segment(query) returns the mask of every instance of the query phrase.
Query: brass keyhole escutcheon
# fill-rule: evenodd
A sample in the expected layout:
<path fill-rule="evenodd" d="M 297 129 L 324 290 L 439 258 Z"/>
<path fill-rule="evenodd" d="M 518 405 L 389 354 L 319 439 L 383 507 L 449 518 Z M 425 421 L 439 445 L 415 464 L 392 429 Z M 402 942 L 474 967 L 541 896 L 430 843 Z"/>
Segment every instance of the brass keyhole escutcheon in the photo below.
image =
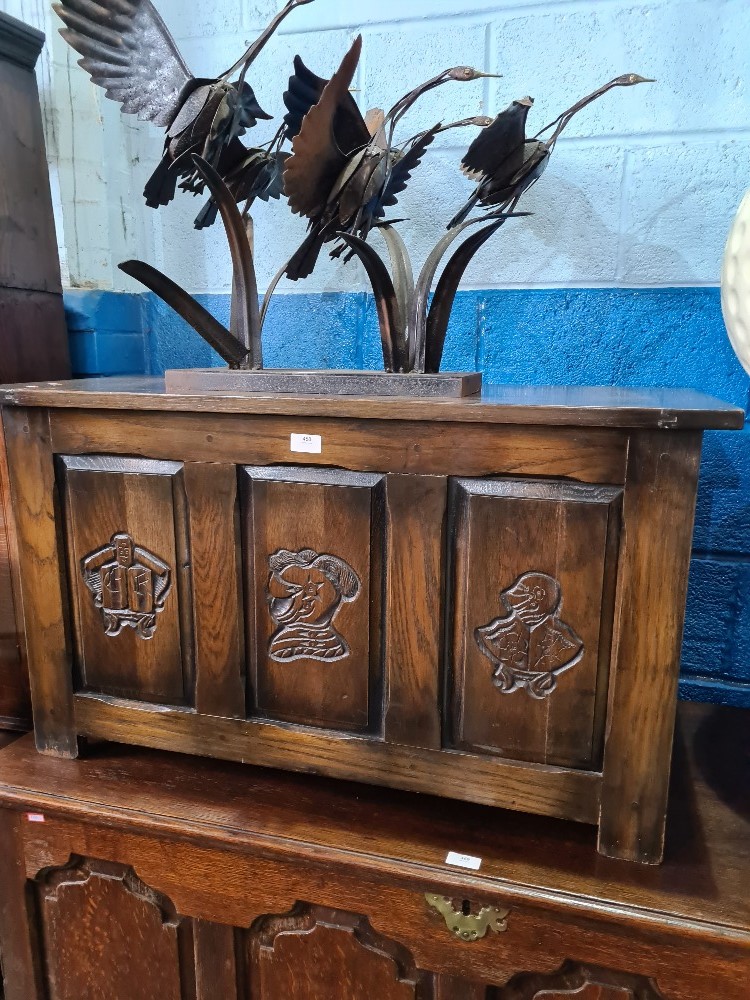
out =
<path fill-rule="evenodd" d="M 468 943 L 483 939 L 490 930 L 500 933 L 507 932 L 510 910 L 485 905 L 476 913 L 472 913 L 469 901 L 465 900 L 461 908 L 457 910 L 451 898 L 435 894 L 426 894 L 425 898 L 429 906 L 442 916 L 450 932 L 456 937 Z"/>

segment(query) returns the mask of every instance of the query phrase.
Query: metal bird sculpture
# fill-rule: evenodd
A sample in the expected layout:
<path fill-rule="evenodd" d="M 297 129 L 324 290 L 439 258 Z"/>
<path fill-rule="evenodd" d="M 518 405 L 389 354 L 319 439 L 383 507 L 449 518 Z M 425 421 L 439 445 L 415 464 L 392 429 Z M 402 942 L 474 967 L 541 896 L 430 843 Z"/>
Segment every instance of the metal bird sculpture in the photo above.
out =
<path fill-rule="evenodd" d="M 290 0 L 234 65 L 215 79 L 193 77 L 166 26 L 150 0 L 62 0 L 53 7 L 66 25 L 60 33 L 82 57 L 79 62 L 95 84 L 105 89 L 107 96 L 121 104 L 123 112 L 166 128 L 164 156 L 143 191 L 148 206 L 156 208 L 173 200 L 178 180 L 185 189 L 199 194 L 205 187 L 205 177 L 195 169 L 193 154 L 199 155 L 236 189 L 239 201 L 258 196 L 279 197 L 281 186 L 257 173 L 258 155 L 266 150 L 248 150 L 239 139 L 261 119 L 271 120 L 258 103 L 253 90 L 246 78 L 249 69 L 285 18 L 296 8 L 313 0 Z M 202 224 L 217 213 L 208 205 Z"/>
<path fill-rule="evenodd" d="M 559 137 L 575 115 L 615 87 L 628 87 L 652 81 L 634 73 L 615 78 L 575 104 L 530 140 L 526 138 L 527 119 L 534 102 L 529 96 L 513 102 L 472 142 L 461 164 L 461 170 L 478 184 L 464 208 L 449 223 L 448 232 L 437 245 L 425 264 L 415 289 L 407 334 L 417 345 L 417 371 L 439 372 L 451 313 L 458 287 L 468 265 L 479 250 L 511 217 L 526 214 L 515 211 L 521 197 L 543 174 Z M 469 227 L 480 225 L 456 250 L 446 265 L 430 302 L 432 284 L 444 257 L 452 243 Z M 477 205 L 492 209 L 484 215 L 469 218 Z M 554 129 L 547 139 L 541 138 Z"/>
<path fill-rule="evenodd" d="M 479 120 L 471 119 L 446 126 L 439 124 L 397 146 L 394 141 L 396 127 L 415 102 L 425 93 L 450 81 L 470 81 L 491 75 L 465 66 L 450 69 L 412 90 L 385 114 L 374 111 L 363 117 L 350 92 L 362 48 L 362 36 L 356 39 L 334 76 L 328 81 L 316 76 L 298 59 L 285 98 L 288 114 L 285 120 L 290 133 L 294 133 L 291 156 L 284 165 L 284 186 L 292 211 L 310 219 L 310 234 L 284 270 L 291 281 L 306 277 L 313 271 L 324 244 L 344 235 L 365 240 L 374 226 L 381 225 L 387 208 L 394 206 L 428 147 L 440 131 Z"/>
<path fill-rule="evenodd" d="M 575 104 L 530 140 L 526 138 L 526 126 L 528 115 L 534 103 L 532 98 L 526 97 L 511 103 L 472 143 L 461 164 L 462 172 L 478 184 L 465 207 L 449 222 L 449 229 L 456 227 L 467 219 L 477 204 L 490 208 L 496 207 L 500 212 L 513 211 L 520 198 L 543 174 L 560 135 L 576 114 L 614 88 L 631 86 L 654 81 L 635 74 L 626 74 L 612 80 Z M 555 129 L 547 139 L 540 138 L 551 129 Z"/>

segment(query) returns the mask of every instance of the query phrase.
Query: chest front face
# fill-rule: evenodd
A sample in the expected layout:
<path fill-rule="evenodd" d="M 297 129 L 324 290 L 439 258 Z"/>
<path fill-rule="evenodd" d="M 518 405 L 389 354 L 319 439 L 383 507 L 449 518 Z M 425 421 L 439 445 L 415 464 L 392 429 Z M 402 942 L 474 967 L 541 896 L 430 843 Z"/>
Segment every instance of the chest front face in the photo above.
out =
<path fill-rule="evenodd" d="M 16 500 L 41 489 L 54 520 L 49 557 L 39 558 L 38 523 L 24 551 L 28 583 L 54 605 L 68 644 L 59 684 L 72 707 L 68 731 L 325 773 L 594 822 L 601 806 L 607 723 L 615 708 L 616 680 L 638 711 L 640 667 L 623 650 L 633 638 L 627 619 L 637 606 L 668 601 L 679 619 L 690 540 L 700 434 L 673 434 L 647 495 L 663 490 L 671 525 L 665 536 L 658 503 L 645 529 L 638 504 L 657 441 L 616 429 L 329 419 L 286 416 L 52 410 L 37 448 L 39 471 L 17 476 Z M 648 554 L 669 577 L 659 597 L 632 546 L 656 528 L 663 538 Z M 24 434 L 22 410 L 5 421 L 12 459 Z M 675 662 L 661 653 L 666 698 L 674 702 Z M 676 513 L 670 476 L 681 478 L 687 498 Z M 37 703 L 52 696 L 37 685 Z"/>

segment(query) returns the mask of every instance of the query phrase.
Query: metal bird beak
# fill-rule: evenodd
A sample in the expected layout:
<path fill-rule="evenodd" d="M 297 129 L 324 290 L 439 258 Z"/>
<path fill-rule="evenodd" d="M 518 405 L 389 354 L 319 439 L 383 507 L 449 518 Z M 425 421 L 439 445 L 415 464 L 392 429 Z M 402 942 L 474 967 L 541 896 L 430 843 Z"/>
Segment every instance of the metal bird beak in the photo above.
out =
<path fill-rule="evenodd" d="M 656 79 L 652 78 L 646 78 L 637 74 L 627 74 L 617 79 L 616 84 L 620 86 L 632 86 L 644 83 L 657 83 Z"/>
<path fill-rule="evenodd" d="M 496 74 L 484 72 L 471 67 L 463 66 L 459 66 L 450 70 L 445 74 L 448 79 L 465 82 L 469 82 L 479 79 L 488 78 L 497 79 L 502 78 L 502 74 Z"/>

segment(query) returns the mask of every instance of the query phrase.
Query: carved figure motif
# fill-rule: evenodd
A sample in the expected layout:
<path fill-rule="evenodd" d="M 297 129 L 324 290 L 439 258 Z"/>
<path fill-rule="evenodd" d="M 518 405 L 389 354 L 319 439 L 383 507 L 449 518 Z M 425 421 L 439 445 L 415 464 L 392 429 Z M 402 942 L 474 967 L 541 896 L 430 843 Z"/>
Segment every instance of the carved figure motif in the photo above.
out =
<path fill-rule="evenodd" d="M 296 552 L 281 550 L 269 557 L 270 576 L 267 589 L 270 615 L 279 627 L 270 640 L 269 657 L 275 661 L 285 662 L 303 659 L 331 662 L 345 659 L 350 653 L 350 647 L 344 637 L 334 628 L 333 623 L 342 603 L 355 601 L 361 590 L 361 582 L 352 568 L 343 559 L 309 550 Z"/>
<path fill-rule="evenodd" d="M 562 599 L 559 581 L 545 574 L 533 572 L 522 576 L 507 590 L 500 594 L 500 601 L 507 615 L 475 630 L 475 638 L 480 650 L 495 667 L 493 683 L 505 695 L 524 689 L 535 699 L 546 699 L 556 690 L 559 675 L 579 662 L 584 652 L 584 643 L 571 627 L 560 620 Z"/>
<path fill-rule="evenodd" d="M 154 636 L 157 625 L 157 616 L 163 609 L 171 588 L 172 581 L 170 567 L 157 556 L 136 544 L 128 534 L 115 534 L 110 543 L 85 558 L 82 563 L 82 571 L 85 584 L 94 596 L 95 606 L 101 610 L 107 636 L 117 636 L 127 627 L 133 628 L 142 639 L 147 640 Z"/>

